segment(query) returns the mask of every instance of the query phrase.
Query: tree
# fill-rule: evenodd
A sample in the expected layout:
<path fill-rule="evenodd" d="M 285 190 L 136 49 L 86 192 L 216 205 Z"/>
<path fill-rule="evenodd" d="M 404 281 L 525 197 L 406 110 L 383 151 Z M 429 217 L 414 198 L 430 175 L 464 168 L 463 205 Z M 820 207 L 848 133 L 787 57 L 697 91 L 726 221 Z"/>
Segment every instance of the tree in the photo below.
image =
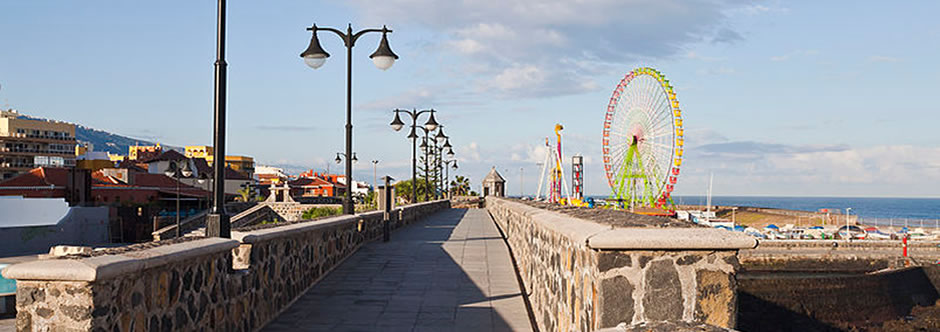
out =
<path fill-rule="evenodd" d="M 437 166 L 437 156 L 432 154 L 431 156 L 423 155 L 419 157 L 418 163 L 418 169 L 419 185 L 423 186 L 419 188 L 419 199 L 423 199 L 422 194 L 422 188 L 426 192 L 430 194 L 430 196 L 434 196 L 436 192 L 436 188 L 440 182 L 442 175 L 440 170 Z M 424 164 L 424 160 L 428 160 L 428 168 L 425 169 Z"/>
<path fill-rule="evenodd" d="M 402 198 L 406 201 L 411 202 L 412 188 L 412 179 L 397 182 L 394 186 L 396 192 L 396 196 Z M 427 190 L 428 186 L 426 181 L 422 178 L 418 178 L 417 181 L 418 184 L 417 189 L 417 198 L 419 202 L 424 200 L 425 195 L 428 191 Z"/>
<path fill-rule="evenodd" d="M 452 194 L 456 196 L 465 196 L 470 194 L 471 190 L 470 179 L 461 175 L 457 175 L 450 185 Z"/>
<path fill-rule="evenodd" d="M 242 202 L 248 202 L 252 201 L 253 195 L 254 194 L 250 187 L 244 187 L 240 189 L 239 188 L 238 193 Z"/>

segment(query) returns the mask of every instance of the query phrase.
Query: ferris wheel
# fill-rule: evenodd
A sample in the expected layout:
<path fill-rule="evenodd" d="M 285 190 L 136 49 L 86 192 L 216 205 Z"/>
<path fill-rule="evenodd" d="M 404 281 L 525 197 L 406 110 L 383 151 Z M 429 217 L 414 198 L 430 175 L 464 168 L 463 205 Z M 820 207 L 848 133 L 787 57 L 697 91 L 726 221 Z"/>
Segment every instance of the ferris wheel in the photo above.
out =
<path fill-rule="evenodd" d="M 603 158 L 605 170 L 612 192 L 611 199 L 628 204 L 631 210 L 637 207 L 650 207 L 668 209 L 673 205 L 671 194 L 677 181 L 683 153 L 683 125 L 678 101 L 672 87 L 663 74 L 653 68 L 641 67 L 627 73 L 614 90 L 606 112 L 603 131 Z"/>

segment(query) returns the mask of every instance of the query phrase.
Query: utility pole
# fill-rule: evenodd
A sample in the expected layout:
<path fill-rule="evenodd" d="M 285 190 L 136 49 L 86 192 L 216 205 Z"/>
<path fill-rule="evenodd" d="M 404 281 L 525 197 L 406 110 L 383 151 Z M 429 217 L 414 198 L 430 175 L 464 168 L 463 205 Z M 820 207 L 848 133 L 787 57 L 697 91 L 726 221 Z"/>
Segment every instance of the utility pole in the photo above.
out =
<path fill-rule="evenodd" d="M 520 198 L 524 198 L 524 176 L 523 178 L 524 168 L 522 167 L 520 167 Z"/>

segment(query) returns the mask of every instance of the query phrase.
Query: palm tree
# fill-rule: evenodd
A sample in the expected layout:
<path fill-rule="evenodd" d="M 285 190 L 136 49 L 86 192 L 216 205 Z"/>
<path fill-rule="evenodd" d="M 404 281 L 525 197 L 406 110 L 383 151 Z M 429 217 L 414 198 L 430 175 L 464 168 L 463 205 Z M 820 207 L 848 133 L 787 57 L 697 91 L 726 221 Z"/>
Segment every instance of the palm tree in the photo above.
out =
<path fill-rule="evenodd" d="M 451 181 L 451 190 L 453 195 L 458 196 L 465 196 L 469 194 L 471 189 L 470 184 L 470 178 L 458 175 L 457 174 L 454 181 Z"/>

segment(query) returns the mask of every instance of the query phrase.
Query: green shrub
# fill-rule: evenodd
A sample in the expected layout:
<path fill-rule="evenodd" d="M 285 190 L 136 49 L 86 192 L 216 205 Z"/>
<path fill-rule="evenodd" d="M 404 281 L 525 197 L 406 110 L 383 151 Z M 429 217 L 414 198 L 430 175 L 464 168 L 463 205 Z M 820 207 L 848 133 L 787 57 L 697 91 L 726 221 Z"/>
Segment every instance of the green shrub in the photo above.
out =
<path fill-rule="evenodd" d="M 303 212 L 302 219 L 313 219 L 321 217 L 339 215 L 341 214 L 341 208 L 327 207 L 314 207 Z"/>

